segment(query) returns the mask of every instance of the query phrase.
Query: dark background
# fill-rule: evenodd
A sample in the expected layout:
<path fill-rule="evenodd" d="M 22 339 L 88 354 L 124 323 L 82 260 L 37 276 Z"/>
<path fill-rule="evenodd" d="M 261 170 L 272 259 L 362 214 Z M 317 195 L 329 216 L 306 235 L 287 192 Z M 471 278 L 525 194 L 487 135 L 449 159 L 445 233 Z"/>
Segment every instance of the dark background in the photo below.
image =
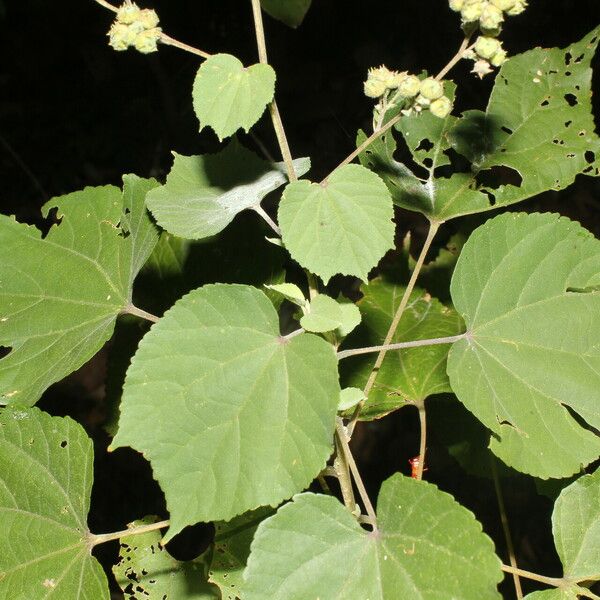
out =
<path fill-rule="evenodd" d="M 92 0 L 0 0 L 0 211 L 28 222 L 39 222 L 39 207 L 51 197 L 92 185 L 119 182 L 123 172 L 162 178 L 170 166 L 172 149 L 184 154 L 209 152 L 219 147 L 212 131 L 198 132 L 198 123 L 191 106 L 191 84 L 199 63 L 198 58 L 167 46 L 147 57 L 133 51 L 118 53 L 108 47 L 106 35 L 113 15 Z M 265 16 L 270 60 L 278 73 L 277 96 L 294 156 L 311 156 L 313 164 L 312 178 L 321 178 L 353 149 L 357 129 L 370 127 L 372 103 L 361 91 L 368 67 L 384 64 L 393 69 L 437 72 L 448 60 L 462 39 L 457 16 L 448 9 L 447 0 L 316 0 L 303 25 L 295 31 Z M 93 532 L 121 529 L 128 520 L 153 512 L 164 512 L 163 500 L 146 465 L 135 453 L 121 450 L 108 458 L 103 451 L 108 439 L 101 428 L 105 359 L 102 355 L 65 383 L 52 388 L 41 405 L 55 414 L 71 414 L 85 425 L 97 444 L 97 476 L 90 522 Z M 246 65 L 257 60 L 249 0 L 154 0 L 146 5 L 158 10 L 165 33 L 210 52 L 235 53 Z M 587 34 L 600 20 L 599 0 L 532 0 L 525 14 L 508 20 L 503 38 L 510 55 L 536 46 L 566 46 Z M 530 477 L 517 476 L 504 480 L 504 493 L 521 567 L 549 575 L 560 575 L 560 566 L 553 547 L 549 524 L 552 502 L 537 493 Z M 356 451 L 373 496 L 383 478 L 400 469 L 407 473 L 407 459 L 418 452 L 417 412 L 408 409 L 382 422 L 362 428 Z M 507 562 L 493 487 L 488 479 L 468 475 L 445 452 L 433 432 L 429 451 L 433 459 L 426 475 L 474 511 L 496 543 L 501 557 Z M 557 211 L 572 217 L 600 236 L 600 187 L 597 180 L 581 177 L 567 191 L 547 193 L 520 205 L 519 209 Z M 494 79 L 479 80 L 468 75 L 469 63 L 465 61 L 451 73 L 460 83 L 456 110 L 484 107 Z M 254 147 L 262 144 L 275 156 L 279 156 L 269 120 L 264 117 L 254 130 L 254 137 L 243 136 L 244 143 Z M 200 550 L 211 530 L 197 527 L 173 551 L 189 558 Z M 401 230 L 413 229 L 417 245 L 424 230 L 419 216 L 403 214 Z M 439 243 L 460 227 L 470 229 L 488 216 L 469 219 L 447 228 Z M 115 546 L 101 549 L 101 559 L 114 560 Z M 515 597 L 509 582 L 503 589 L 507 598 Z M 595 115 L 600 114 L 596 96 Z"/>

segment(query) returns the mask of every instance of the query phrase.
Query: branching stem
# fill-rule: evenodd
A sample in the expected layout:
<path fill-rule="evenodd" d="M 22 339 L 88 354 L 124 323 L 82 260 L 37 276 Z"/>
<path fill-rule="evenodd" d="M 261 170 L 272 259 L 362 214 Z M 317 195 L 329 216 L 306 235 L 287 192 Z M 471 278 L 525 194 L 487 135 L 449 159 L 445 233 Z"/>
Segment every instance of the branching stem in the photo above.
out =
<path fill-rule="evenodd" d="M 281 237 L 281 231 L 277 224 L 273 221 L 266 211 L 264 210 L 260 204 L 255 205 L 251 208 L 265 220 L 265 221 L 278 236 Z"/>
<path fill-rule="evenodd" d="M 356 486 L 369 518 L 373 526 L 373 530 L 377 531 L 377 525 L 376 514 L 365 487 L 359 471 L 349 446 L 348 437 L 342 419 L 338 417 L 336 423 L 336 436 L 339 441 L 339 445 L 352 474 Z"/>
<path fill-rule="evenodd" d="M 288 176 L 290 182 L 297 181 L 297 176 L 295 170 L 291 153 L 282 120 L 275 99 L 269 104 L 269 110 L 277 139 Z M 268 64 L 267 52 L 260 0 L 251 0 L 253 12 L 255 30 L 259 59 L 262 64 Z"/>
<path fill-rule="evenodd" d="M 405 291 L 385 338 L 367 382 L 364 389 L 364 396 L 367 397 L 373 386 L 380 368 L 387 352 L 387 348 L 391 343 L 409 299 L 415 286 L 418 276 L 423 265 L 428 251 L 439 228 L 442 222 L 430 221 L 430 226 L 427 237 L 416 263 Z M 357 406 L 348 427 L 349 436 L 351 436 L 365 401 L 363 400 Z"/>
<path fill-rule="evenodd" d="M 562 578 L 554 578 L 541 575 L 528 571 L 503 564 L 501 567 L 504 572 L 512 574 L 517 574 L 524 578 L 540 582 L 558 588 L 564 588 L 572 584 L 569 581 Z"/>
<path fill-rule="evenodd" d="M 344 350 L 337 353 L 338 360 L 353 356 L 385 351 L 399 350 L 401 349 L 435 345 L 448 344 L 458 341 L 466 337 L 466 333 L 457 335 L 439 338 L 435 338 L 422 340 L 417 340 L 384 345 L 360 348 Z"/>
<path fill-rule="evenodd" d="M 146 525 L 137 527 L 133 527 L 128 529 L 116 532 L 104 534 L 89 534 L 88 539 L 89 547 L 92 548 L 97 545 L 130 536 L 138 535 L 168 527 L 171 522 L 168 520 L 163 521 Z"/>
<path fill-rule="evenodd" d="M 469 44 L 471 36 L 467 36 L 463 41 L 457 52 L 442 70 L 436 75 L 435 79 L 439 81 L 463 58 L 465 53 L 472 48 Z"/>
<path fill-rule="evenodd" d="M 129 304 L 123 311 L 124 313 L 136 316 L 144 319 L 154 323 L 159 322 L 160 318 L 150 313 L 136 307 L 132 304 Z"/>

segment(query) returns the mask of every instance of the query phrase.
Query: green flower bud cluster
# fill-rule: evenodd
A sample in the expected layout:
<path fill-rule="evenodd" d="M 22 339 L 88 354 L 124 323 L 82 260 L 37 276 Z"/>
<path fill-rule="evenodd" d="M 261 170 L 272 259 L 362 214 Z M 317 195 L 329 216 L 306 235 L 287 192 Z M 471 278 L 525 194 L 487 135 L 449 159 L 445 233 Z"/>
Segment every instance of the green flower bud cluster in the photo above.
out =
<path fill-rule="evenodd" d="M 132 0 L 126 0 L 119 8 L 114 22 L 108 34 L 109 38 L 109 45 L 118 51 L 124 51 L 131 47 L 145 54 L 157 51 L 157 45 L 163 31 L 158 27 L 159 19 L 155 11 L 150 9 L 140 9 Z"/>
<path fill-rule="evenodd" d="M 500 41 L 496 39 L 500 34 L 505 17 L 521 14 L 527 8 L 527 0 L 449 0 L 450 9 L 461 13 L 463 28 L 468 35 L 473 34 L 478 28 L 482 34 L 464 57 L 473 59 L 475 63 L 472 72 L 482 78 L 487 74 L 492 72 L 492 67 L 500 67 L 507 59 L 507 54 Z"/>
<path fill-rule="evenodd" d="M 366 96 L 380 100 L 374 112 L 380 121 L 386 111 L 401 104 L 403 108 L 402 112 L 407 115 L 424 110 L 428 108 L 433 114 L 444 119 L 451 111 L 453 106 L 451 100 L 444 95 L 444 84 L 431 76 L 422 80 L 415 75 L 404 72 L 391 71 L 385 66 L 369 69 L 367 80 L 364 84 L 364 91 Z"/>

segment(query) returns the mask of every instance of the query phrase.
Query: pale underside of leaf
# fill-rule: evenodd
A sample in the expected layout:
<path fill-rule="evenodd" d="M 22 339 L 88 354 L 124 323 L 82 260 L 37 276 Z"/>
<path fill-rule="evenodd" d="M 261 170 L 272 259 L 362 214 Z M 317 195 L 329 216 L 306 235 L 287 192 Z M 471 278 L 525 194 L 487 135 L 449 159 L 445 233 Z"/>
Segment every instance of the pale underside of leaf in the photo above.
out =
<path fill-rule="evenodd" d="M 273 505 L 305 488 L 320 471 L 330 455 L 336 410 L 340 392 L 335 354 L 331 345 L 313 335 L 304 334 L 287 341 L 278 334 L 278 315 L 267 297 L 257 289 L 245 286 L 216 284 L 199 288 L 179 301 L 144 338 L 128 372 L 124 389 L 120 425 L 113 446 L 129 445 L 144 453 L 151 463 L 156 477 L 165 492 L 172 520 L 167 540 L 187 525 L 202 521 L 225 520 L 262 505 Z"/>
<path fill-rule="evenodd" d="M 600 280 L 600 243 L 578 225 L 555 215 L 509 214 L 494 219 L 474 232 L 463 250 L 453 277 L 451 289 L 454 304 L 467 323 L 468 331 L 466 339 L 456 342 L 450 351 L 448 369 L 452 388 L 459 398 L 493 433 L 491 450 L 510 466 L 542 478 L 569 476 L 600 455 L 600 438 L 587 427 L 582 427 L 566 407 L 571 409 L 593 427 L 600 428 L 600 295 L 596 293 L 579 293 L 568 291 L 572 287 L 586 288 Z"/>

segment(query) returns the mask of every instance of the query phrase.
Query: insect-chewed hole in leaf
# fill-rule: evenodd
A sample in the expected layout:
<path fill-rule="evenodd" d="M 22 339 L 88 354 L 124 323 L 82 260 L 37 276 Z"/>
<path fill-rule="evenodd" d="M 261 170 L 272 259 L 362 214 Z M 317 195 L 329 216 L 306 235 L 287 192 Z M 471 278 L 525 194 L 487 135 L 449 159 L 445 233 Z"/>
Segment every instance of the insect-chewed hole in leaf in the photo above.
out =
<path fill-rule="evenodd" d="M 562 406 L 566 409 L 569 414 L 577 423 L 581 428 L 585 429 L 590 432 L 594 433 L 595 435 L 600 436 L 600 430 L 599 430 L 591 425 L 572 408 L 571 406 L 563 404 Z"/>
<path fill-rule="evenodd" d="M 439 178 L 449 178 L 456 173 L 471 173 L 471 164 L 465 157 L 460 154 L 453 148 L 448 148 L 442 152 L 448 157 L 450 164 L 438 167 L 435 171 L 435 176 Z"/>
<path fill-rule="evenodd" d="M 564 140 L 562 140 L 558 138 L 554 138 L 553 141 L 554 144 L 557 145 L 561 145 L 561 146 L 565 144 Z"/>
<path fill-rule="evenodd" d="M 186 527 L 179 533 L 166 545 L 166 549 L 171 556 L 179 561 L 189 561 L 195 559 L 207 549 L 213 541 L 215 533 L 214 526 L 211 524 L 199 523 L 195 525 Z"/>
<path fill-rule="evenodd" d="M 416 149 L 416 151 L 427 151 L 427 152 L 433 149 L 434 145 L 429 139 L 426 138 L 421 141 L 419 145 Z"/>
<path fill-rule="evenodd" d="M 564 122 L 564 124 L 565 128 L 569 128 L 571 125 L 573 121 L 571 120 Z"/>
<path fill-rule="evenodd" d="M 518 171 L 509 167 L 503 166 L 496 166 L 479 172 L 476 178 L 477 184 L 487 189 L 496 189 L 502 186 L 511 185 L 511 186 L 520 187 L 522 183 L 522 177 Z"/>
<path fill-rule="evenodd" d="M 564 98 L 571 108 L 572 107 L 576 106 L 578 104 L 578 100 L 576 96 L 572 93 L 568 93 L 564 95 Z"/>
<path fill-rule="evenodd" d="M 10 347 L 0 346 L 0 359 L 4 358 L 12 351 L 12 347 Z"/>
<path fill-rule="evenodd" d="M 60 443 L 60 447 L 62 448 L 66 448 L 68 444 L 69 443 L 65 440 L 64 440 Z"/>
<path fill-rule="evenodd" d="M 513 130 L 505 126 L 503 126 L 501 127 L 502 131 L 503 131 L 509 135 L 512 135 L 513 131 Z"/>
<path fill-rule="evenodd" d="M 540 105 L 541 107 L 545 107 L 549 105 L 549 99 L 546 98 L 546 99 L 541 102 Z"/>
<path fill-rule="evenodd" d="M 589 150 L 585 152 L 584 157 L 587 163 L 591 165 L 595 162 L 596 157 L 594 152 L 590 150 Z"/>

